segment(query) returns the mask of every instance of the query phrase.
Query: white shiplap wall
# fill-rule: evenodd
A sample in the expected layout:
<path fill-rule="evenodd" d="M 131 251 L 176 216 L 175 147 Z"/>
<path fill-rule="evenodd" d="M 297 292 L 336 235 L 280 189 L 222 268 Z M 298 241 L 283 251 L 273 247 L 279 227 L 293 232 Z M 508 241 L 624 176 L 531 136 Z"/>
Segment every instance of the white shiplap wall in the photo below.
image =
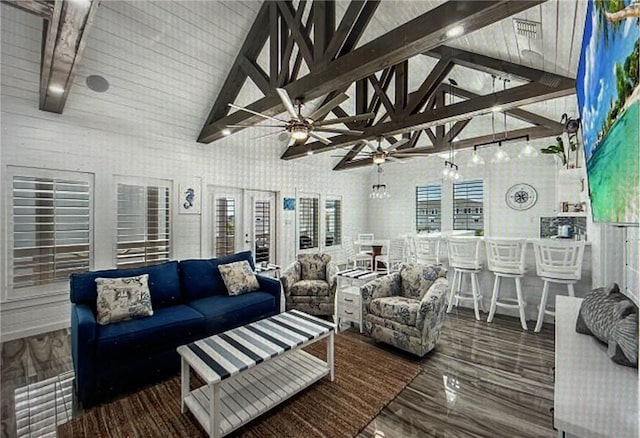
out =
<path fill-rule="evenodd" d="M 366 175 L 362 172 L 332 172 L 330 158 L 321 156 L 286 162 L 278 159 L 285 147 L 274 138 L 256 139 L 262 130 L 247 130 L 211 145 L 200 144 L 195 141 L 205 118 L 260 6 L 258 2 L 104 2 L 99 8 L 73 88 L 62 115 L 38 111 L 38 101 L 41 19 L 6 5 L 1 5 L 1 132 L 2 254 L 1 336 L 4 340 L 68 326 L 69 306 L 67 289 L 31 300 L 9 300 L 7 290 L 7 182 L 4 176 L 8 165 L 94 173 L 95 182 L 94 245 L 94 269 L 114 267 L 113 241 L 115 232 L 115 177 L 120 175 L 173 180 L 175 185 L 184 179 L 201 178 L 204 195 L 208 186 L 234 187 L 279 192 L 277 207 L 281 210 L 281 197 L 294 197 L 297 190 L 332 195 L 342 195 L 345 207 L 343 222 L 344 234 L 353 235 L 365 224 Z M 204 215 L 179 215 L 173 210 L 173 259 L 201 257 L 201 231 L 209 222 Z M 94 93 L 85 86 L 85 78 L 91 74 L 101 74 L 109 80 L 111 86 L 107 94 Z M 288 254 L 284 242 L 292 242 L 293 236 L 279 236 L 278 255 Z M 294 231 L 280 222 L 277 227 L 281 233 Z"/>

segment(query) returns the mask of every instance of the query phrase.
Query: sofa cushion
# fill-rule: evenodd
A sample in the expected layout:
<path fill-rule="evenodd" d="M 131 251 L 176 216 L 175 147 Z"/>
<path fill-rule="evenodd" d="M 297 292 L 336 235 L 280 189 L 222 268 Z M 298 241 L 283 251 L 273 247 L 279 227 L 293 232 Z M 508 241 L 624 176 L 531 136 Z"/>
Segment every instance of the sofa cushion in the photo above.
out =
<path fill-rule="evenodd" d="M 102 325 L 132 319 L 138 317 L 152 316 L 153 312 L 148 284 L 148 274 L 138 276 L 115 278 L 98 278 L 95 280 L 97 285 L 97 322 Z"/>
<path fill-rule="evenodd" d="M 246 259 L 241 261 L 235 262 L 217 266 L 221 275 L 229 295 L 235 296 L 240 295 L 254 291 L 260 288 L 258 281 L 255 274 Z"/>
<path fill-rule="evenodd" d="M 250 251 L 245 251 L 220 258 L 205 260 L 185 260 L 180 262 L 180 279 L 185 300 L 189 301 L 214 295 L 227 294 L 227 290 L 218 268 L 219 265 L 245 260 L 248 262 L 252 270 L 255 269 L 252 255 Z"/>
<path fill-rule="evenodd" d="M 70 275 L 70 301 L 77 304 L 87 304 L 95 313 L 97 298 L 97 291 L 95 279 L 99 277 L 107 278 L 131 277 L 145 274 L 149 275 L 148 282 L 153 309 L 182 303 L 180 292 L 180 281 L 178 271 L 178 262 L 172 261 L 157 265 L 131 269 L 114 269 L 74 274 Z"/>
<path fill-rule="evenodd" d="M 331 261 L 331 257 L 327 254 L 300 254 L 297 258 L 301 266 L 301 278 L 304 280 L 326 280 L 326 265 Z"/>
<path fill-rule="evenodd" d="M 373 299 L 370 304 L 370 313 L 384 319 L 389 319 L 405 325 L 415 326 L 420 303 L 421 302 L 415 299 L 398 296 L 396 297 L 386 297 Z"/>
<path fill-rule="evenodd" d="M 439 266 L 435 266 L 419 264 L 409 264 L 403 266 L 400 271 L 401 283 L 402 284 L 401 293 L 402 297 L 413 298 L 418 300 L 422 299 L 435 280 L 446 275 L 446 270 Z"/>
<path fill-rule="evenodd" d="M 191 338 L 200 334 L 205 337 L 204 316 L 194 309 L 186 305 L 176 305 L 155 310 L 155 314 L 150 317 L 120 322 L 98 327 L 96 338 L 96 354 L 97 358 L 113 359 L 120 356 L 125 361 L 129 355 L 137 355 L 139 351 L 151 349 L 155 346 L 163 345 L 184 338 L 186 343 Z"/>
<path fill-rule="evenodd" d="M 277 313 L 275 298 L 272 294 L 260 291 L 256 291 L 251 293 L 236 296 L 216 295 L 191 301 L 186 304 L 204 315 L 207 335 L 221 332 L 262 318 Z"/>
<path fill-rule="evenodd" d="M 293 284 L 289 289 L 288 293 L 292 296 L 329 296 L 329 285 L 326 281 L 322 280 L 302 280 Z"/>

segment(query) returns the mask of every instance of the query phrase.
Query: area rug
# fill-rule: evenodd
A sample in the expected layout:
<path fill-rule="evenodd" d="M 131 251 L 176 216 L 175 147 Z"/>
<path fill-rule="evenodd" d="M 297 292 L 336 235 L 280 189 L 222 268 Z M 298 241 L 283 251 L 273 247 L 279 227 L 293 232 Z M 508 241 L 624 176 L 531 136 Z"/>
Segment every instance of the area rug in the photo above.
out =
<path fill-rule="evenodd" d="M 251 437 L 355 437 L 420 371 L 417 363 L 376 347 L 347 334 L 338 334 L 335 339 L 335 383 L 325 378 L 235 432 L 232 436 Z M 180 414 L 180 377 L 176 376 L 166 381 L 105 405 L 94 408 L 83 415 L 60 426 L 58 430 L 58 437 L 106 437 L 110 438 L 131 437 L 203 437 L 208 436 L 191 414 Z M 326 356 L 326 341 L 320 341 L 307 347 L 306 351 L 324 360 Z"/>

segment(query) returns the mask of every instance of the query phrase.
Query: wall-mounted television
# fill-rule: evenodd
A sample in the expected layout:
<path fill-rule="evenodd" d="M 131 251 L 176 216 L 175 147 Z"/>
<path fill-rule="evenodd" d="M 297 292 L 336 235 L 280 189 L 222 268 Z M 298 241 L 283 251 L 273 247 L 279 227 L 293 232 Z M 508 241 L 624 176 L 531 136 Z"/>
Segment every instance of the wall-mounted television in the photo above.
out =
<path fill-rule="evenodd" d="M 588 5 L 581 53 L 576 82 L 578 102 L 582 123 L 582 138 L 585 155 L 593 218 L 595 222 L 602 222 L 622 224 L 638 224 L 640 217 L 640 116 L 639 112 L 640 100 L 639 67 L 640 29 L 634 0 L 612 1 L 589 0 Z"/>

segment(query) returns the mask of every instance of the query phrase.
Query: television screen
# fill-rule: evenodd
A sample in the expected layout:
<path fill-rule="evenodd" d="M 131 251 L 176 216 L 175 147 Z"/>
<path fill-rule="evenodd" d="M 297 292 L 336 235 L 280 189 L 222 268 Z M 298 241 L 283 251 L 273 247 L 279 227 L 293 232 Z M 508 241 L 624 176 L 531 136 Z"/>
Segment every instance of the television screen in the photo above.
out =
<path fill-rule="evenodd" d="M 589 0 L 577 78 L 577 95 L 583 130 L 583 140 L 593 217 L 596 222 L 630 224 L 639 222 L 640 194 L 640 139 L 639 130 L 640 118 L 639 109 L 640 101 L 639 72 L 640 26 L 639 22 L 640 6 L 636 0 L 613 1 L 601 0 Z"/>

